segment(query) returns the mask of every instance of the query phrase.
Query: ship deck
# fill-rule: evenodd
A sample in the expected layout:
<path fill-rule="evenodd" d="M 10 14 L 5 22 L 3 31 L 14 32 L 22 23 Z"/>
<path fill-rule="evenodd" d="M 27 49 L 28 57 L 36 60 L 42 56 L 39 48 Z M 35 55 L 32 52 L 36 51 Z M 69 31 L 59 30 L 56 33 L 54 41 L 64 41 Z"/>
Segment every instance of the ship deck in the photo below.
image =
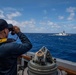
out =
<path fill-rule="evenodd" d="M 67 72 L 68 74 L 66 74 L 66 75 L 76 75 L 76 63 L 75 62 L 71 62 L 71 61 L 63 60 L 63 59 L 58 59 L 58 58 L 56 58 L 56 62 L 58 66 L 58 69 L 60 69 L 61 71 L 64 71 Z M 29 56 L 28 57 L 25 55 L 22 56 L 23 58 L 22 58 L 22 61 L 21 64 L 22 66 L 24 66 L 24 63 L 26 65 L 26 63 L 25 63 L 26 61 L 28 62 L 31 58 Z M 23 75 L 29 75 L 27 74 L 27 70 L 28 70 L 27 65 L 26 68 L 24 69 L 24 74 Z M 22 70 L 19 70 L 18 75 L 22 75 Z M 29 54 L 27 55 L 31 55 L 32 53 Z M 28 60 L 28 61 L 27 60 Z M 25 62 L 24 61 L 25 61 Z M 65 74 L 64 75 L 65 75 Z"/>
<path fill-rule="evenodd" d="M 18 75 L 23 75 L 21 74 L 25 75 L 29 75 L 27 73 L 27 68 L 23 70 L 25 71 L 23 73 L 22 70 L 18 71 Z"/>

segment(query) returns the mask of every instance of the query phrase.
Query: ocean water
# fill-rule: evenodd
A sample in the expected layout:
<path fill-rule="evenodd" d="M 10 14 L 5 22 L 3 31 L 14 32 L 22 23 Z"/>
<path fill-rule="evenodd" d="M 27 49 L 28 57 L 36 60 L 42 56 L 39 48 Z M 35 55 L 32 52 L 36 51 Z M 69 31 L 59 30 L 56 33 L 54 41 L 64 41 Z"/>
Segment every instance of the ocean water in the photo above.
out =
<path fill-rule="evenodd" d="M 48 33 L 44 34 L 46 33 L 26 33 L 26 35 L 30 40 L 33 46 L 31 50 L 29 51 L 36 52 L 37 51 L 44 46 L 49 50 L 50 50 L 50 54 L 51 53 L 53 57 L 59 58 L 71 61 L 76 62 L 76 34 L 72 34 L 69 36 L 56 36 L 52 34 Z M 12 37 L 12 38 L 16 38 L 18 36 L 15 35 L 13 36 Z M 20 43 L 20 41 L 18 38 L 17 42 Z"/>

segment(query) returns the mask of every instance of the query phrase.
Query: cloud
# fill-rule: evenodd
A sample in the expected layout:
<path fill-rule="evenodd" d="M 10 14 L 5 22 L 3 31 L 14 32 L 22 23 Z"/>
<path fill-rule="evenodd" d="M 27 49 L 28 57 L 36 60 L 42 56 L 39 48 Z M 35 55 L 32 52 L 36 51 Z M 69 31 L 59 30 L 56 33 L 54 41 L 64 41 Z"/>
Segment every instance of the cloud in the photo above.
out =
<path fill-rule="evenodd" d="M 76 25 L 74 24 L 67 24 L 63 25 L 64 28 L 69 31 L 73 31 L 76 30 Z"/>
<path fill-rule="evenodd" d="M 5 12 L 4 11 L 6 10 L 0 10 L 0 18 L 2 18 L 6 20 L 9 24 L 12 24 L 17 26 L 20 27 L 21 31 L 24 32 L 35 32 L 36 30 L 36 33 L 38 29 L 39 31 L 39 29 L 36 25 L 36 21 L 33 19 L 28 20 L 20 21 L 15 20 L 16 17 L 22 16 L 22 14 L 18 11 L 13 9 L 12 13 L 11 11 L 12 9 L 10 7 L 10 10 Z M 10 12 L 10 13 L 9 14 L 9 12 Z M 40 29 L 41 31 L 41 28 Z"/>
<path fill-rule="evenodd" d="M 70 7 L 66 9 L 66 11 L 71 13 L 76 11 L 76 7 Z"/>
<path fill-rule="evenodd" d="M 75 29 L 76 29 L 76 25 L 75 27 L 72 28 Z"/>
<path fill-rule="evenodd" d="M 6 15 L 8 19 L 11 19 L 15 17 L 21 16 L 21 13 L 17 11 Z"/>
<path fill-rule="evenodd" d="M 31 21 L 26 21 L 22 22 L 22 24 L 29 25 L 35 25 L 36 23 L 34 19 L 29 20 Z"/>
<path fill-rule="evenodd" d="M 6 21 L 10 24 L 16 25 L 16 26 L 20 27 L 21 31 L 24 32 L 36 32 L 34 31 L 38 28 L 35 26 L 35 21 L 32 19 L 28 21 L 21 21 L 21 22 L 11 19 L 6 19 Z"/>
<path fill-rule="evenodd" d="M 18 22 L 18 21 L 10 19 L 6 19 L 7 23 L 10 24 L 17 25 L 17 26 L 21 24 Z"/>
<path fill-rule="evenodd" d="M 57 28 L 57 29 L 61 27 L 57 24 L 51 21 L 47 20 L 46 22 L 44 21 L 40 22 L 40 23 L 43 27 L 50 28 Z"/>
<path fill-rule="evenodd" d="M 1 9 L 0 12 L 0 18 L 5 18 L 4 13 Z"/>
<path fill-rule="evenodd" d="M 20 11 L 24 11 L 24 9 L 22 8 L 16 8 L 18 9 L 10 7 L 6 7 L 2 9 L 7 12 L 9 12 Z"/>
<path fill-rule="evenodd" d="M 71 20 L 70 21 L 75 19 L 75 17 L 76 7 L 70 7 L 65 10 L 69 13 L 70 13 L 70 14 L 67 19 L 67 20 Z"/>
<path fill-rule="evenodd" d="M 75 14 L 73 11 L 71 14 L 70 12 L 69 18 L 68 16 L 67 20 L 74 20 Z"/>
<path fill-rule="evenodd" d="M 5 18 L 9 19 L 12 19 L 18 17 L 22 15 L 20 12 L 13 8 L 4 8 L 2 11 L 0 8 L 0 18 L 7 19 Z M 6 9 L 8 10 L 5 10 Z M 13 10 L 13 11 L 12 12 L 12 10 Z"/>
<path fill-rule="evenodd" d="M 37 21 L 33 19 L 28 20 L 26 21 L 27 20 L 19 22 L 15 20 L 7 20 L 8 23 L 12 23 L 14 25 L 19 26 L 22 32 L 35 33 L 42 33 L 40 32 L 45 33 L 49 33 L 50 31 L 53 32 L 57 29 L 59 29 L 61 27 L 55 23 L 50 21 L 45 21 L 47 22 L 43 21 L 40 22 L 38 24 Z"/>
<path fill-rule="evenodd" d="M 46 18 L 41 20 L 40 18 L 40 21 L 35 19 L 25 20 L 21 21 L 23 20 L 18 21 L 17 19 L 15 20 L 16 17 L 24 17 L 21 15 L 23 15 L 20 11 L 12 9 L 14 10 L 11 12 L 12 8 L 11 10 L 11 7 L 9 11 L 1 10 L 0 11 L 0 16 L 1 14 L 0 18 L 4 18 L 7 22 L 17 26 L 20 27 L 20 28 L 22 32 L 33 33 L 46 33 L 53 32 L 51 33 L 55 32 L 60 31 L 64 28 L 67 30 L 73 30 L 74 29 L 75 31 L 76 27 L 75 25 L 68 25 L 71 23 L 65 23 L 67 22 L 63 23 L 58 22 L 60 23 L 51 21 L 47 18 L 47 16 L 44 17 Z M 71 15 L 68 16 L 68 20 L 72 20 L 74 18 L 75 14 L 75 9 L 74 11 L 72 10 L 73 11 L 67 10 L 70 12 L 67 12 Z M 60 16 L 57 18 L 61 19 L 64 19 L 64 16 Z M 48 12 L 44 11 L 45 14 Z"/>
<path fill-rule="evenodd" d="M 2 9 L 5 11 L 17 11 L 17 9 L 11 7 L 7 7 Z"/>
<path fill-rule="evenodd" d="M 58 16 L 58 20 L 59 18 L 60 20 L 64 19 L 64 16 Z"/>
<path fill-rule="evenodd" d="M 30 28 L 34 27 L 35 23 L 35 21 L 31 19 L 32 20 L 26 21 L 21 21 L 21 22 L 14 20 L 10 19 L 6 19 L 6 21 L 10 24 L 16 25 L 20 27 L 32 27 Z"/>

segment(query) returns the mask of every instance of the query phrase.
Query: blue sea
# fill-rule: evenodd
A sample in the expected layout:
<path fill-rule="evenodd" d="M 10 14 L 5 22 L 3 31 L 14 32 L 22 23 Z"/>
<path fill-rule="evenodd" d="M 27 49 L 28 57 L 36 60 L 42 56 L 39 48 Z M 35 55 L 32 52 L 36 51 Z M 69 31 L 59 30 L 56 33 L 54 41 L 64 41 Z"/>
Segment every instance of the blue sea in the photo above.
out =
<path fill-rule="evenodd" d="M 51 53 L 53 57 L 59 58 L 71 61 L 76 62 L 76 34 L 72 34 L 69 36 L 56 36 L 50 33 L 26 33 L 26 35 L 30 40 L 33 46 L 31 50 L 29 51 L 36 52 L 37 51 L 44 46 L 49 50 L 50 50 L 50 54 Z M 15 35 L 10 37 L 15 38 L 18 36 Z M 20 43 L 20 41 L 18 38 L 17 42 Z"/>

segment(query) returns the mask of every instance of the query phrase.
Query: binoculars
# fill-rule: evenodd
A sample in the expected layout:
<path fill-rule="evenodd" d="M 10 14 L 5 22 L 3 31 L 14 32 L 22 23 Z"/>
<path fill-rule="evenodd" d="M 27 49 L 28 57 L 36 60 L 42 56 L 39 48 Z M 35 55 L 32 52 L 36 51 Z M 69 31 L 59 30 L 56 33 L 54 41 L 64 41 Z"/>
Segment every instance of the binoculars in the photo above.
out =
<path fill-rule="evenodd" d="M 11 24 L 9 24 L 8 27 L 9 31 L 11 31 L 11 34 L 14 35 L 15 33 L 13 29 L 13 25 Z"/>

